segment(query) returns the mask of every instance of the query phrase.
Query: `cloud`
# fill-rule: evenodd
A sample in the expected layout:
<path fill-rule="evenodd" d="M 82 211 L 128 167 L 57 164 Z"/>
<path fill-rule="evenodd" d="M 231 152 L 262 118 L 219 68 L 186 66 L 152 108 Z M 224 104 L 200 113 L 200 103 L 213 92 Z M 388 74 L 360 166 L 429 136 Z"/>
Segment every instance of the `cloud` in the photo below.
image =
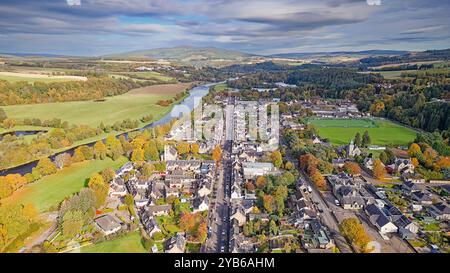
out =
<path fill-rule="evenodd" d="M 282 52 L 288 50 L 315 51 L 319 50 L 364 49 L 368 47 L 378 48 L 397 45 L 407 49 L 441 46 L 444 37 L 450 37 L 447 15 L 450 11 L 450 4 L 446 1 L 395 0 L 381 1 L 381 5 L 369 5 L 366 0 L 245 0 L 107 0 L 21 0 L 11 1 L 5 0 L 0 2 L 0 51 L 20 49 L 21 50 L 46 52 L 50 50 L 69 51 L 79 54 L 93 54 L 93 52 L 116 52 L 154 47 L 163 47 L 187 44 L 202 46 L 216 46 L 256 53 Z M 24 39 L 33 43 L 19 44 Z"/>

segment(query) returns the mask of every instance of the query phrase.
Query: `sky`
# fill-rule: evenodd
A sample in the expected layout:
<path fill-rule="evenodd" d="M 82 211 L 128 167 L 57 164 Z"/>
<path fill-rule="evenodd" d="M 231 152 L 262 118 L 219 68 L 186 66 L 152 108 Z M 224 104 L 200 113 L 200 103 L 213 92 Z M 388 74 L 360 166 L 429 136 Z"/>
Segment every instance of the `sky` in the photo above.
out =
<path fill-rule="evenodd" d="M 188 45 L 193 46 L 216 47 L 256 54 L 270 54 L 300 52 L 351 51 L 374 49 L 407 50 L 421 50 L 450 48 L 450 0 L 445 0 L 0 0 L 0 52 L 23 53 L 44 53 L 68 55 L 91 56 L 148 49 Z"/>

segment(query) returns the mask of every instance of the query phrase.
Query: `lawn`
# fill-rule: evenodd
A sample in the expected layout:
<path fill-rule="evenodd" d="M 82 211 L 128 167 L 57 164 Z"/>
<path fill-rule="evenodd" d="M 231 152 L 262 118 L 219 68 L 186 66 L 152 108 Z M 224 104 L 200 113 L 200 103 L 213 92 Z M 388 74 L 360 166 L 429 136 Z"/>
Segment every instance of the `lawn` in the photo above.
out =
<path fill-rule="evenodd" d="M 84 187 L 88 179 L 93 173 L 98 172 L 108 167 L 111 167 L 117 169 L 127 162 L 127 158 L 123 157 L 116 161 L 112 161 L 111 159 L 102 160 L 88 161 L 77 163 L 54 174 L 43 178 L 22 188 L 16 192 L 10 197 L 4 200 L 5 203 L 14 202 L 25 204 L 32 203 L 40 213 L 50 209 L 56 208 L 57 205 L 67 197 L 77 192 Z"/>
<path fill-rule="evenodd" d="M 155 104 L 159 100 L 172 98 L 173 94 L 161 94 L 138 92 L 131 91 L 125 94 L 117 96 L 105 98 L 105 101 L 80 101 L 22 105 L 6 106 L 2 107 L 5 111 L 8 117 L 17 119 L 32 118 L 39 118 L 42 120 L 55 118 L 59 118 L 72 124 L 82 124 L 97 127 L 102 121 L 106 125 L 111 125 L 115 122 L 127 119 L 139 119 L 149 114 L 153 115 L 155 120 L 160 118 L 170 111 L 171 107 L 165 107 Z M 184 84 L 182 88 L 185 90 Z"/>
<path fill-rule="evenodd" d="M 106 241 L 99 243 L 80 248 L 82 253 L 149 253 L 143 246 L 141 242 L 141 237 L 138 231 L 132 232 L 127 234 L 123 236 L 112 240 Z"/>
<path fill-rule="evenodd" d="M 373 120 L 375 121 L 356 119 L 352 120 L 346 119 L 313 119 L 309 121 L 318 128 L 320 137 L 327 138 L 333 145 L 339 145 L 348 144 L 358 131 L 362 136 L 366 129 L 371 137 L 371 145 L 405 145 L 413 141 L 416 136 L 416 132 L 413 130 L 389 121 L 381 120 Z"/>

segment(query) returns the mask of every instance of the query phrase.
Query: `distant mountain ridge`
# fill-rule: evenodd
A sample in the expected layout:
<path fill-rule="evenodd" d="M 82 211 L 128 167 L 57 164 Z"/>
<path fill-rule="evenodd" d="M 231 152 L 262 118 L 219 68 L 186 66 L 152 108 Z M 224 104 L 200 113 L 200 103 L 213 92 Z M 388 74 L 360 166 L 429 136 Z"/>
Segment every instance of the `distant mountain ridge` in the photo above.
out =
<path fill-rule="evenodd" d="M 345 51 L 323 52 L 315 52 L 293 53 L 284 53 L 267 55 L 267 57 L 278 58 L 302 58 L 320 56 L 330 56 L 353 55 L 403 55 L 409 53 L 409 51 L 389 50 L 365 50 L 363 51 Z"/>
<path fill-rule="evenodd" d="M 151 59 L 155 60 L 160 59 L 164 59 L 169 61 L 190 62 L 195 62 L 219 60 L 240 60 L 253 57 L 254 55 L 232 50 L 223 49 L 212 47 L 203 47 L 181 46 L 170 48 L 161 48 L 146 50 L 140 50 L 116 54 L 112 54 L 100 56 L 104 58 L 119 59 L 133 58 L 134 59 Z"/>

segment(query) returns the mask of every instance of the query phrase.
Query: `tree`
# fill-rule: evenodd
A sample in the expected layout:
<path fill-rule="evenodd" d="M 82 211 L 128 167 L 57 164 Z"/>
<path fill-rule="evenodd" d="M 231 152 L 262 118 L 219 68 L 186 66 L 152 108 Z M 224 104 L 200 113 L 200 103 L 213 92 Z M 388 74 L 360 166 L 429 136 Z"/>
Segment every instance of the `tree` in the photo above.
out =
<path fill-rule="evenodd" d="M 422 154 L 420 146 L 416 143 L 412 143 L 409 148 L 408 150 L 408 154 L 412 157 L 417 157 L 420 153 L 420 155 Z"/>
<path fill-rule="evenodd" d="M 38 163 L 36 167 L 35 167 L 37 171 L 39 171 L 40 174 L 44 176 L 52 174 L 57 172 L 57 168 L 55 164 L 48 158 L 42 158 Z"/>
<path fill-rule="evenodd" d="M 93 158 L 102 160 L 106 159 L 107 155 L 107 148 L 105 144 L 101 141 L 97 141 L 94 146 L 94 152 L 93 150 L 94 156 L 95 157 Z"/>
<path fill-rule="evenodd" d="M 271 195 L 265 194 L 263 197 L 263 205 L 265 209 L 268 213 L 272 213 L 273 211 L 274 203 L 274 199 Z"/>
<path fill-rule="evenodd" d="M 381 101 L 377 101 L 370 106 L 369 111 L 371 114 L 376 116 L 380 114 L 385 108 L 385 104 Z"/>
<path fill-rule="evenodd" d="M 131 206 L 134 204 L 134 199 L 132 195 L 130 194 L 126 194 L 124 199 L 124 203 L 128 206 L 130 207 Z"/>
<path fill-rule="evenodd" d="M 107 183 L 108 183 L 114 179 L 115 175 L 115 171 L 110 167 L 107 168 L 103 170 L 102 169 L 101 175 L 103 178 L 103 180 Z"/>
<path fill-rule="evenodd" d="M 266 183 L 266 178 L 263 176 L 259 176 L 256 180 L 256 184 L 257 188 L 262 189 L 265 187 Z"/>
<path fill-rule="evenodd" d="M 386 153 L 384 152 L 386 151 L 382 151 L 379 156 L 379 158 L 383 164 L 388 164 L 388 157 Z"/>
<path fill-rule="evenodd" d="M 180 224 L 179 224 L 181 229 L 186 232 L 192 232 L 192 231 L 195 226 L 195 218 L 193 214 L 189 213 L 183 213 L 181 216 L 180 220 Z"/>
<path fill-rule="evenodd" d="M 375 178 L 379 179 L 383 179 L 386 175 L 386 170 L 381 160 L 377 159 L 374 161 L 373 168 L 373 174 Z"/>
<path fill-rule="evenodd" d="M 308 153 L 301 156 L 300 157 L 300 167 L 305 171 L 311 176 L 317 170 L 318 160 L 315 156 L 309 153 Z"/>
<path fill-rule="evenodd" d="M 371 144 L 371 139 L 368 131 L 366 130 L 363 135 L 361 144 L 362 144 L 363 147 L 366 147 Z"/>
<path fill-rule="evenodd" d="M 316 170 L 312 175 L 311 178 L 315 185 L 321 190 L 326 190 L 327 188 L 326 183 L 324 178 L 320 172 Z"/>
<path fill-rule="evenodd" d="M 192 145 L 191 143 L 191 150 L 193 154 L 198 154 L 199 152 L 200 147 L 199 146 L 197 143 L 193 143 Z"/>
<path fill-rule="evenodd" d="M 96 173 L 91 176 L 91 177 L 88 183 L 88 187 L 94 191 L 96 198 L 96 207 L 98 208 L 102 206 L 105 202 L 108 194 L 109 189 L 109 185 L 105 183 L 103 178 L 100 174 Z"/>
<path fill-rule="evenodd" d="M 155 169 L 154 165 L 153 165 L 149 163 L 145 163 L 142 168 L 141 172 L 144 177 L 148 178 L 152 175 L 155 170 Z"/>
<path fill-rule="evenodd" d="M 360 165 L 354 162 L 346 162 L 344 165 L 344 169 L 348 174 L 353 175 L 359 175 L 361 174 L 361 170 Z"/>
<path fill-rule="evenodd" d="M 435 162 L 434 167 L 434 168 L 436 171 L 440 171 L 444 169 L 450 168 L 450 158 L 448 157 L 441 157 Z"/>
<path fill-rule="evenodd" d="M 145 157 L 144 159 L 144 150 L 141 148 L 137 148 L 135 149 L 134 149 L 132 153 L 131 160 L 133 162 L 139 162 L 144 161 Z"/>
<path fill-rule="evenodd" d="M 0 224 L 0 251 L 7 245 L 8 241 L 8 232 L 6 228 L 3 224 Z"/>
<path fill-rule="evenodd" d="M 339 226 L 339 230 L 343 236 L 347 238 L 350 242 L 358 247 L 361 251 L 365 251 L 366 247 L 370 240 L 370 237 L 369 237 L 360 221 L 356 218 L 352 217 L 354 218 L 348 218 L 343 220 L 341 224 Z"/>
<path fill-rule="evenodd" d="M 354 139 L 354 144 L 359 147 L 361 147 L 361 136 L 359 132 L 357 132 Z"/>
<path fill-rule="evenodd" d="M 292 170 L 294 168 L 294 164 L 292 162 L 288 161 L 287 163 L 286 161 L 285 168 L 287 170 Z"/>
<path fill-rule="evenodd" d="M 64 153 L 57 155 L 55 158 L 55 165 L 56 165 L 58 169 L 62 169 L 62 168 L 70 166 L 72 162 L 72 158 L 69 153 Z"/>
<path fill-rule="evenodd" d="M 4 110 L 2 109 L 4 108 L 0 108 L 0 123 L 1 123 L 8 118 L 7 117 L 7 116 Z"/>
<path fill-rule="evenodd" d="M 196 237 L 198 242 L 204 243 L 207 238 L 207 226 L 206 222 L 201 222 L 203 223 L 200 223 L 198 228 L 197 231 Z"/>
<path fill-rule="evenodd" d="M 411 162 L 416 169 L 419 165 L 420 165 L 418 159 L 416 157 L 412 157 L 414 158 L 411 158 Z"/>
<path fill-rule="evenodd" d="M 151 140 L 153 141 L 149 141 L 144 147 L 144 155 L 146 160 L 149 161 L 156 161 L 160 160 L 160 156 L 155 141 Z"/>
<path fill-rule="evenodd" d="M 83 214 L 82 212 L 77 210 L 78 211 L 69 211 L 64 215 L 62 225 L 62 231 L 64 235 L 65 236 L 69 237 L 73 237 L 78 234 L 79 234 L 83 225 Z"/>
<path fill-rule="evenodd" d="M 221 157 L 222 155 L 222 151 L 219 145 L 217 145 L 214 149 L 212 155 L 213 160 L 217 163 L 215 164 L 218 165 L 220 164 Z"/>
<path fill-rule="evenodd" d="M 270 156 L 270 158 L 275 167 L 279 168 L 279 166 L 280 168 L 283 162 L 281 153 L 277 150 L 277 151 L 272 152 Z"/>
<path fill-rule="evenodd" d="M 72 157 L 73 162 L 82 162 L 86 160 L 82 151 L 80 150 L 82 149 L 77 148 L 77 150 L 76 148 L 74 152 L 73 159 Z"/>
<path fill-rule="evenodd" d="M 254 184 L 250 181 L 249 181 L 245 183 L 245 187 L 248 191 L 252 192 L 256 189 L 255 188 Z"/>
<path fill-rule="evenodd" d="M 183 142 L 178 143 L 177 148 L 178 153 L 181 155 L 188 154 L 190 151 L 190 147 L 189 143 L 183 141 Z"/>
<path fill-rule="evenodd" d="M 277 235 L 278 233 L 278 227 L 275 222 L 274 220 L 270 220 L 269 227 L 269 232 L 273 235 Z"/>
<path fill-rule="evenodd" d="M 108 149 L 108 155 L 114 160 L 116 160 L 120 158 L 123 154 L 123 148 L 121 143 L 113 134 L 106 139 L 105 143 Z"/>

